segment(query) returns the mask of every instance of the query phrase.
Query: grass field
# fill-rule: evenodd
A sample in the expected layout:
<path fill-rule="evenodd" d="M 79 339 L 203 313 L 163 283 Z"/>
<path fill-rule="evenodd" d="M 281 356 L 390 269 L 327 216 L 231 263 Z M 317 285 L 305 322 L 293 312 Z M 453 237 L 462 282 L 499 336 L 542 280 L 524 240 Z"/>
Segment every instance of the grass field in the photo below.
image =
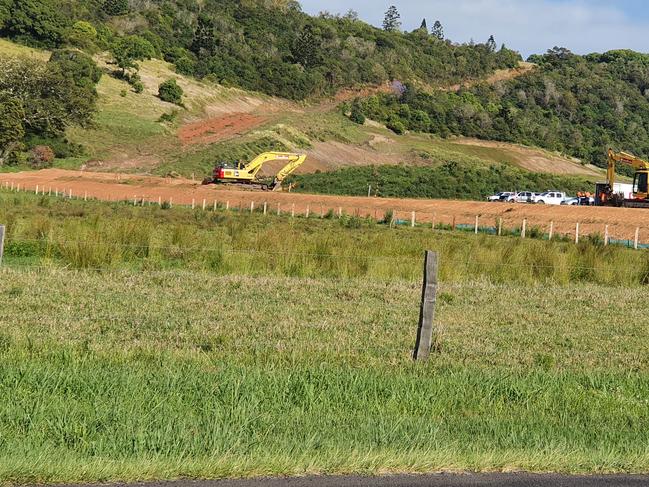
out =
<path fill-rule="evenodd" d="M 647 253 L 600 246 L 595 240 L 578 245 L 470 235 L 424 229 L 393 229 L 358 219 L 293 219 L 219 211 L 206 213 L 54 199 L 0 192 L 0 222 L 7 224 L 7 251 L 0 281 L 0 483 L 42 483 L 336 473 L 426 472 L 444 470 L 513 470 L 577 472 L 649 472 L 649 335 L 646 320 Z M 411 363 L 421 292 L 421 252 L 428 248 L 440 250 L 442 265 L 436 322 L 439 346 L 428 365 Z"/>
<path fill-rule="evenodd" d="M 208 273 L 97 273 L 52 270 L 2 270 L 0 282 L 1 367 L 0 372 L 0 480 L 19 482 L 65 482 L 317 473 L 519 469 L 572 472 L 645 471 L 649 470 L 648 431 L 647 327 L 637 326 L 645 320 L 644 290 L 575 285 L 564 287 L 505 287 L 483 283 L 442 286 L 437 320 L 444 330 L 441 350 L 427 366 L 414 366 L 410 359 L 416 325 L 420 289 L 418 282 L 219 276 Z"/>

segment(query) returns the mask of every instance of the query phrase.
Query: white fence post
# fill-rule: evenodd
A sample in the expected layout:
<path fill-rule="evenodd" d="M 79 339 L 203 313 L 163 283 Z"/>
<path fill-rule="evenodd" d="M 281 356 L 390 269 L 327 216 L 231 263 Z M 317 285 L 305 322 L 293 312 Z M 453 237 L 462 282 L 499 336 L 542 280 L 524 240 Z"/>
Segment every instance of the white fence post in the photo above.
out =
<path fill-rule="evenodd" d="M 634 248 L 636 251 L 639 247 L 639 235 L 640 229 L 641 228 L 637 227 L 635 233 L 634 244 Z"/>
<path fill-rule="evenodd" d="M 576 223 L 575 234 L 575 244 L 577 244 L 579 243 L 580 229 L 580 223 Z"/>
<path fill-rule="evenodd" d="M 4 250 L 5 232 L 5 225 L 0 225 L 0 267 L 2 264 Z"/>

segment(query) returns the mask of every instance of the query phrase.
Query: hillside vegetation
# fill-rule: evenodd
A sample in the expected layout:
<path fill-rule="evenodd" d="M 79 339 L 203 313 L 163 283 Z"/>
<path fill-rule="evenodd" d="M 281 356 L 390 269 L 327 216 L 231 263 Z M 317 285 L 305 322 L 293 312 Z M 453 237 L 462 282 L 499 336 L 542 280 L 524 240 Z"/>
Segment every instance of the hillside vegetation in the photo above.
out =
<path fill-rule="evenodd" d="M 489 84 L 483 83 L 461 89 L 457 92 L 420 90 L 410 84 L 403 95 L 379 95 L 356 101 L 354 108 L 370 118 L 384 122 L 397 133 L 407 130 L 428 132 L 446 136 L 452 134 L 512 142 L 541 147 L 571 155 L 586 162 L 604 166 L 608 147 L 631 151 L 645 157 L 649 156 L 649 55 L 625 51 L 612 51 L 607 53 L 582 56 L 575 55 L 564 49 L 554 49 L 543 55 L 529 58 L 539 67 L 523 75 L 510 80 Z"/>

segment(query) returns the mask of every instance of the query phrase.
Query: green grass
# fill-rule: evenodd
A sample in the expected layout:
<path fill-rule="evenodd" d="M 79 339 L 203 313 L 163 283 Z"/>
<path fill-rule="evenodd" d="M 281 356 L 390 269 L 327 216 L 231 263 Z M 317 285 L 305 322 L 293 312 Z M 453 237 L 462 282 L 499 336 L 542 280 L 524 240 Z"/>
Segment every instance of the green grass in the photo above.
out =
<path fill-rule="evenodd" d="M 417 282 L 266 277 L 220 277 L 210 273 L 111 273 L 3 270 L 0 282 L 1 359 L 0 480 L 18 482 L 72 482 L 319 473 L 523 469 L 536 471 L 605 472 L 649 470 L 647 348 L 644 291 L 580 285 L 565 287 L 503 287 L 485 283 L 442 287 L 437 321 L 444 329 L 441 352 L 426 366 L 414 366 L 411 361 L 420 289 Z"/>
<path fill-rule="evenodd" d="M 438 250 L 441 257 L 441 277 L 448 282 L 466 282 L 479 278 L 501 283 L 554 283 L 587 282 L 614 285 L 639 285 L 649 282 L 649 254 L 612 246 L 604 247 L 601 238 L 586 238 L 579 244 L 483 235 L 477 237 L 463 232 L 433 231 L 429 228 L 394 228 L 356 217 L 332 218 L 291 218 L 287 215 L 281 216 L 219 211 L 214 212 L 179 208 L 168 210 L 155 207 L 135 208 L 125 203 L 109 204 L 66 200 L 0 191 L 0 220 L 7 225 L 6 263 L 82 268 L 139 269 L 151 270 L 176 269 L 208 270 L 221 275 L 231 274 L 345 278 L 372 277 L 383 279 L 417 279 L 421 272 L 421 258 L 425 250 Z"/>

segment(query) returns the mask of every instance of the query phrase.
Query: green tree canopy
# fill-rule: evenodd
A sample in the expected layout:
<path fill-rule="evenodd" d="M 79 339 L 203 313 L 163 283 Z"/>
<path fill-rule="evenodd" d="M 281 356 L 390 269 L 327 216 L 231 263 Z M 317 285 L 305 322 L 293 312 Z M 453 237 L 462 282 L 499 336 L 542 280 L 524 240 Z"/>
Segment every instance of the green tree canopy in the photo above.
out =
<path fill-rule="evenodd" d="M 400 15 L 396 6 L 392 5 L 388 9 L 385 14 L 383 25 L 383 29 L 388 32 L 392 32 L 399 31 L 401 27 Z"/>
<path fill-rule="evenodd" d="M 136 35 L 131 36 L 121 37 L 116 40 L 111 47 L 111 51 L 118 67 L 122 69 L 122 74 L 125 75 L 127 70 L 138 70 L 139 66 L 136 62 L 152 58 L 155 54 L 155 49 L 148 40 Z"/>

